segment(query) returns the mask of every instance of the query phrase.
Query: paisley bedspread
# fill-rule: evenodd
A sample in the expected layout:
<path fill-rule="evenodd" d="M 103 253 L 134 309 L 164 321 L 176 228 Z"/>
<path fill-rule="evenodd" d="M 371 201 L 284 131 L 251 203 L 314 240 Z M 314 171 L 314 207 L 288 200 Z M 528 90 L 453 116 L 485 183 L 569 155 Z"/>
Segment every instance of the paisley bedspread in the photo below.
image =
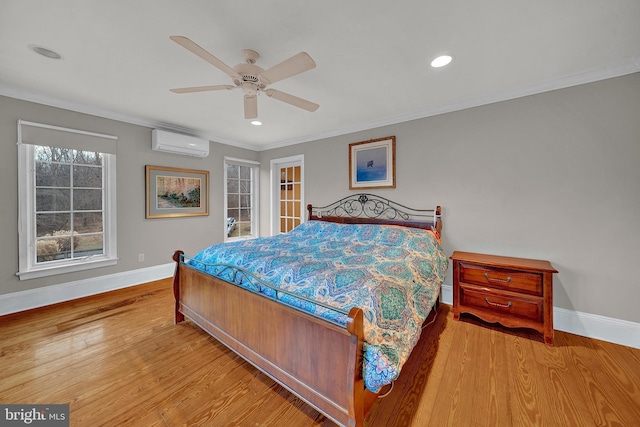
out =
<path fill-rule="evenodd" d="M 449 262 L 433 232 L 396 226 L 341 224 L 319 221 L 307 221 L 288 233 L 270 237 L 219 244 L 208 247 L 186 262 L 194 267 L 211 273 L 210 268 L 202 264 L 227 264 L 242 267 L 273 286 L 347 311 L 356 306 L 363 310 L 365 339 L 363 367 L 363 375 L 366 387 L 375 392 L 396 378 L 421 334 L 421 327 L 435 302 Z M 280 298 L 287 303 L 345 325 L 345 316 L 304 300 L 300 300 L 286 295 Z M 273 297 L 273 291 L 265 286 L 258 291 Z M 220 278 L 245 285 L 227 272 L 228 277 Z"/>

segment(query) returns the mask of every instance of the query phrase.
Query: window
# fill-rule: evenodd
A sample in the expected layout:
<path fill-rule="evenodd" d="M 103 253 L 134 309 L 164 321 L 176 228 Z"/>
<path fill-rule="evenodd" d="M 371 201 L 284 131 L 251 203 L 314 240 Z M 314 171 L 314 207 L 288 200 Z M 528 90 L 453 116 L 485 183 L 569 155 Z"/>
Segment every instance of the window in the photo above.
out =
<path fill-rule="evenodd" d="M 19 242 L 19 276 L 21 280 L 116 264 L 117 260 L 116 243 L 115 204 L 115 137 L 23 121 L 19 121 L 18 127 L 19 141 Z"/>
<path fill-rule="evenodd" d="M 226 214 L 226 240 L 246 238 L 253 238 L 259 236 L 258 227 L 258 186 L 259 164 L 255 162 L 237 159 L 225 158 L 225 196 L 226 204 L 225 208 Z"/>

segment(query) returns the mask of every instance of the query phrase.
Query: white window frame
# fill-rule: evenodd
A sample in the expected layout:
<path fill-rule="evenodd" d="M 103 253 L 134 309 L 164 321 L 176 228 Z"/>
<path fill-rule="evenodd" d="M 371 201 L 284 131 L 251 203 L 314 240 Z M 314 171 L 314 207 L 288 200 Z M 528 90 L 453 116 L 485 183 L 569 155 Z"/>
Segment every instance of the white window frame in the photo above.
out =
<path fill-rule="evenodd" d="M 118 139 L 114 136 L 101 134 L 18 120 L 18 223 L 19 243 L 19 270 L 17 274 L 21 280 L 37 278 L 113 265 L 117 264 L 116 195 L 116 154 L 103 153 L 103 204 L 104 208 L 103 221 L 104 239 L 103 237 L 104 254 L 72 259 L 65 259 L 38 264 L 36 250 L 36 226 L 35 203 L 36 198 L 35 183 L 35 163 L 34 152 L 35 145 L 22 142 L 22 125 L 32 126 L 77 134 L 110 139 Z"/>
<path fill-rule="evenodd" d="M 259 189 L 260 163 L 255 161 L 224 156 L 224 178 L 223 182 L 224 190 L 224 211 L 223 215 L 224 223 L 224 242 L 232 241 L 253 239 L 260 236 L 259 229 Z M 252 167 L 251 206 L 251 235 L 234 237 L 229 237 L 226 232 L 227 228 L 228 196 L 227 179 L 228 165 L 231 164 Z"/>

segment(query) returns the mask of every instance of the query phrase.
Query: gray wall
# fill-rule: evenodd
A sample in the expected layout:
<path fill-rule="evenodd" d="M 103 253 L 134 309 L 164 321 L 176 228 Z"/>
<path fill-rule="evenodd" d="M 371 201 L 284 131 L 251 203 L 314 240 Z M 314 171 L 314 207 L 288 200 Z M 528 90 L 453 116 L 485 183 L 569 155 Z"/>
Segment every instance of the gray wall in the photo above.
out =
<path fill-rule="evenodd" d="M 442 204 L 444 217 L 443 243 L 447 253 L 458 250 L 547 259 L 561 272 L 554 279 L 555 306 L 640 323 L 640 283 L 633 270 L 640 250 L 640 73 L 395 125 L 258 153 L 211 142 L 211 155 L 204 160 L 153 152 L 150 148 L 151 129 L 0 96 L 0 169 L 5 193 L 0 208 L 0 241 L 3 247 L 0 262 L 0 294 L 9 293 L 167 263 L 175 248 L 190 253 L 223 239 L 223 156 L 230 156 L 261 161 L 261 233 L 269 233 L 269 160 L 299 154 L 305 154 L 305 195 L 307 203 L 326 204 L 348 194 L 348 143 L 392 135 L 397 137 L 397 189 L 375 191 L 404 204 L 422 209 Z M 118 245 L 120 260 L 117 266 L 20 282 L 14 274 L 18 270 L 16 121 L 20 119 L 118 135 Z M 208 217 L 145 220 L 144 215 L 144 164 L 209 170 L 211 174 L 211 213 Z M 137 262 L 137 253 L 145 253 L 145 262 Z"/>
<path fill-rule="evenodd" d="M 640 252 L 640 74 L 636 74 L 356 133 L 262 152 L 261 157 L 263 182 L 267 183 L 270 159 L 300 154 L 305 155 L 305 195 L 307 203 L 322 205 L 352 193 L 348 188 L 348 143 L 394 135 L 397 139 L 397 187 L 373 192 L 412 207 L 427 208 L 442 204 L 444 220 L 443 243 L 448 255 L 457 250 L 550 260 L 559 271 L 554 280 L 554 306 L 631 321 L 640 322 L 640 280 L 634 271 Z M 269 198 L 267 185 L 263 185 L 261 230 L 264 235 L 269 231 Z M 451 285 L 450 273 L 446 284 Z"/>
<path fill-rule="evenodd" d="M 151 150 L 151 129 L 144 127 L 19 100 L 0 96 L 0 168 L 4 193 L 3 201 L 0 205 L 0 241 L 2 245 L 2 255 L 0 259 L 0 294 L 10 293 L 168 263 L 174 250 L 181 249 L 191 254 L 212 243 L 220 242 L 224 239 L 223 194 L 223 157 L 228 156 L 257 160 L 258 153 L 222 144 L 210 143 L 210 155 L 204 159 L 155 152 Z M 15 275 L 18 269 L 17 198 L 17 123 L 19 119 L 114 135 L 119 137 L 117 145 L 117 212 L 118 250 L 119 260 L 116 266 L 37 279 L 20 281 Z M 210 216 L 164 219 L 145 219 L 145 164 L 204 170 L 210 171 Z M 138 253 L 145 253 L 145 262 L 138 262 Z"/>

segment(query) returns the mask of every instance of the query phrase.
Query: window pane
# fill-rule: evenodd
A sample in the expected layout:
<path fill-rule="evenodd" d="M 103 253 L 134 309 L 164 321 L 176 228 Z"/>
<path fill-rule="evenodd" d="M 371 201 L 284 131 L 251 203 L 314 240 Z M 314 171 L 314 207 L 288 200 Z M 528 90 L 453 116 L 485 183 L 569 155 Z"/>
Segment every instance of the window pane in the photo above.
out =
<path fill-rule="evenodd" d="M 239 181 L 236 179 L 228 179 L 227 182 L 227 192 L 230 193 L 238 193 L 239 189 Z"/>
<path fill-rule="evenodd" d="M 74 213 L 74 231 L 81 233 L 86 233 L 103 232 L 103 220 L 101 212 L 87 212 L 83 213 Z"/>
<path fill-rule="evenodd" d="M 78 189 L 73 191 L 74 197 L 74 210 L 102 210 L 102 189 L 95 190 L 91 189 Z"/>
<path fill-rule="evenodd" d="M 36 186 L 61 187 L 70 187 L 70 165 L 47 162 L 36 162 L 36 171 L 35 176 L 36 182 Z"/>
<path fill-rule="evenodd" d="M 37 262 L 41 262 L 54 261 L 60 259 L 68 258 L 67 253 L 63 248 L 70 247 L 70 238 L 52 238 L 37 240 L 36 247 Z"/>
<path fill-rule="evenodd" d="M 75 150 L 70 149 L 53 147 L 41 146 L 34 146 L 34 156 L 36 161 L 52 162 L 69 163 L 73 163 L 73 151 Z"/>
<path fill-rule="evenodd" d="M 102 254 L 103 252 L 103 234 L 92 234 L 90 235 L 78 236 L 74 236 L 74 255 L 79 257 L 80 256 L 86 256 Z"/>
<path fill-rule="evenodd" d="M 102 167 L 82 166 L 73 166 L 74 179 L 73 183 L 74 187 L 79 187 L 102 188 Z"/>
<path fill-rule="evenodd" d="M 241 209 L 240 212 L 240 220 L 243 221 L 250 221 L 251 219 L 251 209 Z"/>
<path fill-rule="evenodd" d="M 241 207 L 246 208 L 250 208 L 251 206 L 251 196 L 249 195 L 241 195 L 240 197 Z"/>
<path fill-rule="evenodd" d="M 233 218 L 235 221 L 239 221 L 240 217 L 240 210 L 238 209 L 228 209 L 227 212 L 227 218 Z"/>
<path fill-rule="evenodd" d="M 239 234 L 242 236 L 250 236 L 252 233 L 251 226 L 251 222 L 243 222 L 241 223 L 240 224 L 240 229 Z"/>
<path fill-rule="evenodd" d="M 74 151 L 74 162 L 78 164 L 96 165 L 101 166 L 102 164 L 102 154 L 100 153 L 84 151 Z"/>
<path fill-rule="evenodd" d="M 251 189 L 251 182 L 246 180 L 240 180 L 239 183 L 239 192 L 245 194 L 250 193 Z"/>
<path fill-rule="evenodd" d="M 235 165 L 228 165 L 227 168 L 227 177 L 230 178 L 236 178 L 236 180 L 239 176 L 239 166 Z"/>
<path fill-rule="evenodd" d="M 230 208 L 238 208 L 240 207 L 239 200 L 239 195 L 235 194 L 228 194 L 227 197 L 227 207 Z"/>
<path fill-rule="evenodd" d="M 251 167 L 245 166 L 239 166 L 240 175 L 238 176 L 242 179 L 247 180 L 251 179 Z"/>
<path fill-rule="evenodd" d="M 51 211 L 70 211 L 70 189 L 38 188 L 37 187 L 36 191 L 36 211 L 40 212 Z"/>
<path fill-rule="evenodd" d="M 52 236 L 54 232 L 62 230 L 69 230 L 71 222 L 71 213 L 45 213 L 45 214 L 36 214 L 36 236 L 39 237 L 48 236 L 46 235 Z"/>

